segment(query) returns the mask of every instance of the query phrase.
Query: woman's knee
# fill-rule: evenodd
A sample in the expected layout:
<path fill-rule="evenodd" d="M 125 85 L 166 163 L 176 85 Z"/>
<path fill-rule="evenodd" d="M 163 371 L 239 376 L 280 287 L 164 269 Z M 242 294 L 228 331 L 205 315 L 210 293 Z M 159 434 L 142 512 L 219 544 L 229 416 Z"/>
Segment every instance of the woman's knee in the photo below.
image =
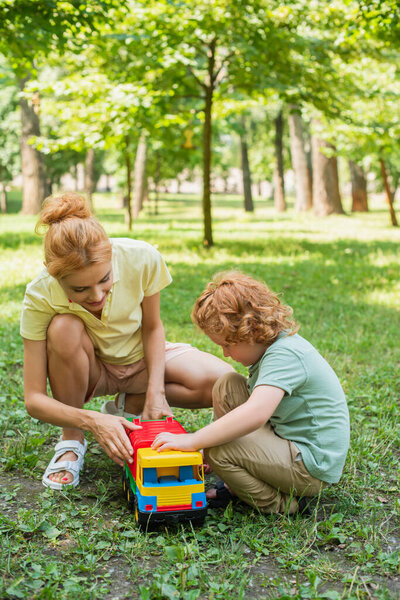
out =
<path fill-rule="evenodd" d="M 220 359 L 210 354 L 196 350 L 191 350 L 177 357 L 171 359 L 166 362 L 165 378 L 167 384 L 181 386 L 186 389 L 185 393 L 189 404 L 198 408 L 212 407 L 212 390 L 214 385 L 218 378 L 228 372 L 232 372 L 232 367 Z"/>
<path fill-rule="evenodd" d="M 70 356 L 76 353 L 77 349 L 82 346 L 82 337 L 85 331 L 84 325 L 81 319 L 72 315 L 64 314 L 56 315 L 52 320 L 47 331 L 47 350 L 48 354 L 57 354 L 61 356 Z"/>

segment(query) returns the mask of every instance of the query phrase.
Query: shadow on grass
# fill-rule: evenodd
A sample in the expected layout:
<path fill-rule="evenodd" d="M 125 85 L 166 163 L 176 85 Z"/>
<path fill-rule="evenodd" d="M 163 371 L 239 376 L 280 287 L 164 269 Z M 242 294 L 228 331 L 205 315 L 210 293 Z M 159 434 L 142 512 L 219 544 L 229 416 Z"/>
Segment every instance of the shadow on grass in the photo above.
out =
<path fill-rule="evenodd" d="M 32 234 L 24 232 L 18 233 L 11 232 L 7 232 L 0 235 L 0 248 L 5 249 L 16 249 L 26 245 L 42 245 L 43 241 L 40 237 L 32 233 Z"/>

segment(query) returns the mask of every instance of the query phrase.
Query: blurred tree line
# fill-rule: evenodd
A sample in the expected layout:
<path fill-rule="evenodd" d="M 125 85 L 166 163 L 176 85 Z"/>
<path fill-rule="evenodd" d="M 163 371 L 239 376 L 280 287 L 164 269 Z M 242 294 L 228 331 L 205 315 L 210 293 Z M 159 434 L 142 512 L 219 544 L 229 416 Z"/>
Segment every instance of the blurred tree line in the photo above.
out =
<path fill-rule="evenodd" d="M 203 185 L 204 245 L 213 245 L 211 196 L 213 175 L 227 180 L 231 166 L 241 167 L 245 210 L 252 212 L 254 183 L 271 180 L 276 211 L 286 210 L 285 171 L 293 169 L 297 212 L 312 210 L 320 216 L 343 212 L 337 162 L 338 155 L 349 163 L 354 211 L 368 211 L 367 172 L 376 172 L 385 192 L 392 224 L 397 225 L 393 199 L 400 179 L 399 138 L 399 95 L 400 8 L 396 0 L 293 0 L 197 0 L 196 4 L 183 0 L 86 0 L 0 0 L 0 184 L 1 210 L 6 211 L 6 185 L 20 171 L 23 177 L 23 214 L 37 214 L 43 200 L 66 173 L 84 163 L 86 192 L 90 203 L 99 175 L 123 172 L 123 195 L 130 229 L 151 188 L 155 202 L 168 179 L 182 180 L 201 170 Z"/>

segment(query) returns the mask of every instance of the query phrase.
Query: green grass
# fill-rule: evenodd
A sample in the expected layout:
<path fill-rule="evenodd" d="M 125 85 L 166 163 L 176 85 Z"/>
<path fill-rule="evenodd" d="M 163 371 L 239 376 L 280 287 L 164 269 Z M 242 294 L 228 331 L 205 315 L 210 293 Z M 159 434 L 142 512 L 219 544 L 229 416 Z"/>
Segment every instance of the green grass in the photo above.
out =
<path fill-rule="evenodd" d="M 27 417 L 23 403 L 22 378 L 22 345 L 17 328 L 25 284 L 40 270 L 43 258 L 40 239 L 33 235 L 34 218 L 18 216 L 18 194 L 13 195 L 12 214 L 0 216 L 0 327 L 1 331 L 0 366 L 1 507 L 0 598 L 90 599 L 99 598 L 177 599 L 346 598 L 396 598 L 400 596 L 399 556 L 399 392 L 400 388 L 399 305 L 400 280 L 399 257 L 400 231 L 390 226 L 386 207 L 379 197 L 372 200 L 370 213 L 317 219 L 311 215 L 295 215 L 291 208 L 284 215 L 276 215 L 270 202 L 257 200 L 255 214 L 245 214 L 239 197 L 217 196 L 213 205 L 215 246 L 208 251 L 202 247 L 201 203 L 196 197 L 170 196 L 163 198 L 158 217 L 145 210 L 140 216 L 131 235 L 156 245 L 164 256 L 175 280 L 162 294 L 162 312 L 168 340 L 191 342 L 202 349 L 221 356 L 220 350 L 193 327 L 189 317 L 194 301 L 214 272 L 235 267 L 266 281 L 293 309 L 303 335 L 316 346 L 336 370 L 347 394 L 352 424 L 351 447 L 341 482 L 325 490 L 312 517 L 263 516 L 247 508 L 210 511 L 203 529 L 163 530 L 145 535 L 136 529 L 121 492 L 120 472 L 92 439 L 80 488 L 60 495 L 42 488 L 40 480 L 58 434 L 57 429 Z M 95 201 L 98 215 L 110 236 L 127 236 L 123 215 L 113 195 L 97 195 Z M 190 431 L 211 419 L 210 411 L 178 411 L 178 416 Z"/>

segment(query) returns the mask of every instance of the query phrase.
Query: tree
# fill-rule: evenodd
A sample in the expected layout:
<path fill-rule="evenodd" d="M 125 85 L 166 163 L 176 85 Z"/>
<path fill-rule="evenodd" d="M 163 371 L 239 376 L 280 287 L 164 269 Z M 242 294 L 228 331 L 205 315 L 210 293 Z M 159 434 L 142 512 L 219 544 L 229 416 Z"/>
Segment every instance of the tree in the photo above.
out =
<path fill-rule="evenodd" d="M 283 130 L 284 126 L 282 108 L 278 113 L 274 120 L 275 130 L 275 159 L 274 182 L 274 201 L 276 212 L 282 212 L 286 210 L 284 179 L 284 170 L 283 147 Z"/>
<path fill-rule="evenodd" d="M 348 161 L 351 179 L 352 193 L 352 212 L 368 212 L 368 207 L 367 184 L 365 173 L 362 165 L 358 164 L 351 160 Z"/>
<path fill-rule="evenodd" d="M 389 164 L 395 165 L 400 151 L 399 139 L 400 135 L 400 120 L 398 110 L 400 99 L 400 82 L 397 72 L 397 60 L 400 56 L 391 49 L 389 54 L 385 49 L 373 47 L 376 56 L 365 56 L 362 60 L 362 70 L 359 64 L 350 64 L 346 67 L 348 76 L 350 75 L 358 86 L 358 93 L 351 96 L 349 106 L 342 112 L 341 119 L 331 120 L 329 124 L 325 122 L 323 126 L 327 139 L 334 139 L 337 150 L 341 155 L 359 165 L 366 164 L 375 165 L 376 172 L 380 175 L 386 196 L 391 222 L 395 227 L 397 222 L 393 201 L 393 194 L 390 184 Z"/>
<path fill-rule="evenodd" d="M 21 91 L 20 100 L 22 127 L 21 146 L 23 185 L 23 213 L 34 214 L 39 212 L 46 190 L 43 158 L 39 151 L 32 146 L 31 138 L 40 136 L 40 130 L 38 104 L 39 96 L 30 97 L 25 91 L 26 83 L 36 75 L 39 68 L 52 52 L 62 53 L 66 47 L 76 47 L 85 42 L 85 37 L 93 34 L 98 24 L 107 17 L 108 10 L 117 4 L 115 0 L 88 0 L 84 2 L 77 0 L 64 1 L 58 0 L 7 0 L 1 5 L 0 26 L 0 53 L 6 57 L 13 71 Z"/>
<path fill-rule="evenodd" d="M 313 175 L 313 199 L 314 211 L 317 216 L 323 217 L 333 213 L 340 214 L 344 212 L 342 206 L 339 185 L 337 162 L 334 146 L 329 142 L 323 139 L 315 132 L 312 137 L 312 153 Z M 315 127 L 318 128 L 318 123 Z"/>
<path fill-rule="evenodd" d="M 145 134 L 142 132 L 137 146 L 134 171 L 134 180 L 133 203 L 133 217 L 136 218 L 142 209 L 144 197 L 147 189 L 146 169 L 147 153 L 147 147 Z"/>
<path fill-rule="evenodd" d="M 396 227 L 398 226 L 398 223 L 396 215 L 393 204 L 393 195 L 389 183 L 387 173 L 386 165 L 383 156 L 380 156 L 379 160 L 381 169 L 382 179 L 386 196 L 386 200 L 389 207 L 389 211 L 392 225 Z"/>
<path fill-rule="evenodd" d="M 0 91 L 0 211 L 4 213 L 7 212 L 7 185 L 19 171 L 20 163 L 19 138 L 20 128 L 19 116 L 17 112 L 18 103 L 17 88 L 5 73 L 3 76 L 3 85 Z"/>
<path fill-rule="evenodd" d="M 202 105 L 203 119 L 203 195 L 204 245 L 213 245 L 211 210 L 211 175 L 213 108 L 217 97 L 227 97 L 235 90 L 262 92 L 275 87 L 283 90 L 293 88 L 293 79 L 298 80 L 300 71 L 303 87 L 309 81 L 313 81 L 313 91 L 322 86 L 318 65 L 327 63 L 330 57 L 322 39 L 315 40 L 315 24 L 306 31 L 303 26 L 306 15 L 310 15 L 309 4 L 302 0 L 295 4 L 273 1 L 267 6 L 263 0 L 251 0 L 245 3 L 240 0 L 234 0 L 227 5 L 225 0 L 200 0 L 194 4 L 184 0 L 180 4 L 163 0 L 141 0 L 130 4 L 128 13 L 111 37 L 101 40 L 109 48 L 105 55 L 118 56 L 118 60 L 106 65 L 107 73 L 111 70 L 116 81 L 127 74 L 130 80 L 140 80 L 147 89 L 156 95 L 155 101 L 164 107 L 165 112 L 177 114 L 190 98 L 197 108 Z M 312 74 L 302 66 L 306 49 L 314 68 Z"/>
<path fill-rule="evenodd" d="M 244 203 L 245 211 L 250 212 L 254 212 L 254 207 L 252 195 L 251 182 L 251 175 L 249 163 L 248 152 L 248 148 L 246 130 L 246 125 L 244 117 L 242 119 L 242 129 L 240 137 L 241 155 L 242 174 L 243 180 L 244 199 Z"/>
<path fill-rule="evenodd" d="M 296 194 L 295 211 L 300 212 L 309 210 L 312 205 L 312 185 L 305 146 L 303 126 L 303 122 L 299 106 L 293 105 L 289 105 L 289 112 L 288 119 L 290 135 L 290 140 L 291 156 L 295 180 L 295 190 Z"/>
<path fill-rule="evenodd" d="M 28 77 L 19 80 L 21 95 L 20 103 L 21 121 L 21 161 L 23 180 L 23 195 L 22 214 L 35 214 L 39 212 L 43 200 L 46 194 L 46 179 L 44 167 L 44 159 L 40 152 L 30 143 L 33 137 L 40 137 L 39 110 L 39 98 L 38 94 L 34 96 L 35 102 L 28 100 L 27 96 L 23 93 Z"/>

